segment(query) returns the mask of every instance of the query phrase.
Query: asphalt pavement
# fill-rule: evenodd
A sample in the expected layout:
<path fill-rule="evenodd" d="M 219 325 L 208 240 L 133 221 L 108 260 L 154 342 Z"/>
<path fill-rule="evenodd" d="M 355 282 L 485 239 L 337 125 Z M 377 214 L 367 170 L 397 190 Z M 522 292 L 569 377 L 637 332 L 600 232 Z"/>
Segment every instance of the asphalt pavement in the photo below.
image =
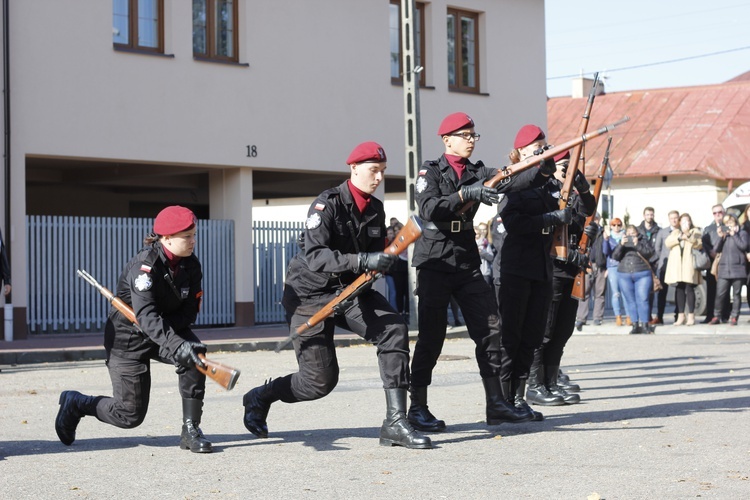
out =
<path fill-rule="evenodd" d="M 737 326 L 660 327 L 655 335 L 627 335 L 628 327 L 585 327 L 568 342 L 563 368 L 582 388 L 580 405 L 536 408 L 546 415 L 545 421 L 487 427 L 484 412 L 484 396 L 475 361 L 474 346 L 462 329 L 451 329 L 429 391 L 430 410 L 449 424 L 446 432 L 431 435 L 435 449 L 419 450 L 380 446 L 377 438 L 386 407 L 374 348 L 340 336 L 341 346 L 337 351 L 341 374 L 337 388 L 322 400 L 295 404 L 274 403 L 269 414 L 269 439 L 259 439 L 244 430 L 241 395 L 267 378 L 285 375 L 297 368 L 293 351 L 270 351 L 286 333 L 280 326 L 263 339 L 211 338 L 211 358 L 243 370 L 235 389 L 227 392 L 209 381 L 202 425 L 216 452 L 201 455 L 178 449 L 182 410 L 173 366 L 154 364 L 150 408 L 145 422 L 136 429 L 119 429 L 85 416 L 78 428 L 76 443 L 68 447 L 59 442 L 53 429 L 61 390 L 74 389 L 89 394 L 111 395 L 111 384 L 103 360 L 95 358 L 0 365 L 0 467 L 4 498 L 318 498 L 322 499 L 393 498 L 559 498 L 568 499 L 701 498 L 747 498 L 750 491 L 750 323 Z M 72 352 L 87 351 L 78 346 Z"/>

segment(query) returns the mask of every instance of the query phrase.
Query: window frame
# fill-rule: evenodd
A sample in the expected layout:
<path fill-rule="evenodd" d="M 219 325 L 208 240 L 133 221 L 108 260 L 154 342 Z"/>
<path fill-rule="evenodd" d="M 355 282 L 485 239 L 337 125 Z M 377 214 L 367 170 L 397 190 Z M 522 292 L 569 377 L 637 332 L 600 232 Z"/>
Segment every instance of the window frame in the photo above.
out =
<path fill-rule="evenodd" d="M 425 14 L 426 4 L 423 2 L 415 1 L 415 8 L 420 29 L 418 39 L 416 41 L 419 52 L 419 59 L 415 61 L 414 66 L 420 65 L 426 69 L 426 47 L 425 24 Z M 390 0 L 390 4 L 398 6 L 399 18 L 399 27 L 398 31 L 399 35 L 398 56 L 399 73 L 398 77 L 391 76 L 391 83 L 399 85 L 403 84 L 403 53 L 402 55 L 403 34 L 401 20 L 401 0 Z M 421 87 L 426 87 L 426 72 L 424 69 L 416 75 L 418 75 L 418 85 Z"/>
<path fill-rule="evenodd" d="M 215 15 L 217 0 L 204 0 L 206 7 L 206 53 L 196 53 L 193 39 L 193 57 L 197 60 L 232 63 L 239 63 L 239 0 L 232 0 L 233 7 L 232 42 L 234 49 L 232 57 L 220 55 L 216 53 L 216 31 L 217 29 Z"/>
<path fill-rule="evenodd" d="M 138 44 L 138 25 L 139 23 L 138 0 L 127 0 L 128 4 L 128 44 L 118 43 L 113 41 L 113 48 L 120 50 L 164 54 L 164 0 L 154 0 L 157 4 L 157 15 L 158 13 L 157 28 L 158 32 L 157 39 L 157 47 L 142 46 Z"/>
<path fill-rule="evenodd" d="M 480 94 L 480 61 L 479 56 L 480 48 L 479 29 L 480 13 L 453 8 L 448 8 L 446 22 L 448 17 L 453 17 L 455 22 L 454 61 L 448 60 L 448 66 L 453 62 L 456 73 L 456 82 L 452 84 L 448 82 L 449 90 Z M 461 34 L 461 17 L 467 17 L 473 19 L 474 29 L 474 49 L 473 53 L 474 61 L 474 75 L 475 85 L 469 85 L 464 82 L 463 71 L 463 38 Z"/>

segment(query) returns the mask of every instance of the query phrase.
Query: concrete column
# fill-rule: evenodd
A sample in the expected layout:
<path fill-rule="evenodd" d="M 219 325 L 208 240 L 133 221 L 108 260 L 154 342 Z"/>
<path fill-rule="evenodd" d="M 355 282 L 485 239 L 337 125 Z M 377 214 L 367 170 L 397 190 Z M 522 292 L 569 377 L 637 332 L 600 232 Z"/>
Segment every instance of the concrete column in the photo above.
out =
<path fill-rule="evenodd" d="M 235 221 L 235 326 L 254 326 L 254 265 L 252 229 L 253 173 L 252 168 L 235 168 L 212 171 L 209 176 L 210 219 L 230 219 Z"/>

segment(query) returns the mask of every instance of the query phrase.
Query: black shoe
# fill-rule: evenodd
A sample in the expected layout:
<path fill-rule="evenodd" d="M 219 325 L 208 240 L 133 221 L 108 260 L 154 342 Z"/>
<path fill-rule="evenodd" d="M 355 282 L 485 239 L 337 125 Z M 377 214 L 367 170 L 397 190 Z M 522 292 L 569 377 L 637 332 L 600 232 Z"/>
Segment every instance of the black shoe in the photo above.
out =
<path fill-rule="evenodd" d="M 59 402 L 60 407 L 55 422 L 55 430 L 61 442 L 69 447 L 75 441 L 77 425 L 79 424 L 81 418 L 87 415 L 94 415 L 96 403 L 98 398 L 84 395 L 76 391 L 63 391 L 60 395 Z"/>
<path fill-rule="evenodd" d="M 185 450 L 189 450 L 194 453 L 212 453 L 212 445 L 205 437 L 200 427 L 199 428 L 202 415 L 203 400 L 188 398 L 183 398 L 183 423 L 181 435 L 180 448 Z"/>
<path fill-rule="evenodd" d="M 446 430 L 446 425 L 445 421 L 437 419 L 429 410 L 427 403 L 427 387 L 410 387 L 411 403 L 408 412 L 408 422 L 416 429 L 423 432 L 442 432 Z"/>
<path fill-rule="evenodd" d="M 531 403 L 543 406 L 561 406 L 565 404 L 564 399 L 560 396 L 551 394 L 544 384 L 535 384 L 527 386 L 526 395 L 526 400 Z"/>
<path fill-rule="evenodd" d="M 420 434 L 412 427 L 406 415 L 406 389 L 393 388 L 395 389 L 385 389 L 387 406 L 386 419 L 384 419 L 380 432 L 380 445 L 385 446 L 401 446 L 412 449 L 428 449 L 432 448 L 431 440 L 427 437 Z"/>
<path fill-rule="evenodd" d="M 633 322 L 633 327 L 629 333 L 632 334 L 641 334 L 646 333 L 643 326 L 643 323 L 638 322 L 634 323 Z"/>
<path fill-rule="evenodd" d="M 575 323 L 575 327 L 578 332 L 582 331 L 582 328 L 585 323 L 581 321 L 576 321 Z"/>
<path fill-rule="evenodd" d="M 279 399 L 272 396 L 270 387 L 271 381 L 270 379 L 263 385 L 255 388 L 246 393 L 243 398 L 243 404 L 245 411 L 243 422 L 247 430 L 256 436 L 262 438 L 268 438 L 267 416 L 270 409 L 271 403 Z"/>
<path fill-rule="evenodd" d="M 711 321 L 715 318 L 707 316 L 701 322 L 701 324 L 707 324 L 711 323 Z"/>
<path fill-rule="evenodd" d="M 498 425 L 504 423 L 518 423 L 528 421 L 534 418 L 532 414 L 522 409 L 517 408 L 513 403 L 515 398 L 515 394 L 511 381 L 502 381 L 497 377 L 489 377 L 491 378 L 482 379 L 485 391 L 486 399 L 486 419 L 487 425 Z"/>

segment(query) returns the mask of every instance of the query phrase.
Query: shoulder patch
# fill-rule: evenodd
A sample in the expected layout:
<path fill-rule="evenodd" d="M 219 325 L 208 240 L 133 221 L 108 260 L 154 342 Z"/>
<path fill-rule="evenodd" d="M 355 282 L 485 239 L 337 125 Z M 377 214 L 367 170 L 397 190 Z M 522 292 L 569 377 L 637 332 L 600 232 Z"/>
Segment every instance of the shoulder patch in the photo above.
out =
<path fill-rule="evenodd" d="M 425 175 L 427 173 L 427 169 L 420 169 L 418 173 L 419 176 Z"/>
<path fill-rule="evenodd" d="M 319 202 L 314 205 L 314 209 L 320 211 L 324 210 L 325 208 L 325 204 L 320 202 Z"/>
<path fill-rule="evenodd" d="M 145 273 L 150 273 L 152 269 L 151 266 L 150 266 L 143 264 L 142 264 L 140 268 L 141 271 Z"/>
<path fill-rule="evenodd" d="M 321 225 L 322 219 L 319 213 L 312 213 L 307 219 L 305 225 L 306 229 L 310 230 L 315 229 Z"/>
<path fill-rule="evenodd" d="M 142 292 L 148 290 L 152 287 L 153 283 L 151 278 L 148 274 L 144 273 L 138 276 L 134 281 L 134 285 L 137 290 Z"/>
<path fill-rule="evenodd" d="M 427 181 L 425 177 L 421 176 L 416 180 L 415 184 L 415 188 L 417 193 L 421 193 L 424 192 L 427 187 Z"/>

